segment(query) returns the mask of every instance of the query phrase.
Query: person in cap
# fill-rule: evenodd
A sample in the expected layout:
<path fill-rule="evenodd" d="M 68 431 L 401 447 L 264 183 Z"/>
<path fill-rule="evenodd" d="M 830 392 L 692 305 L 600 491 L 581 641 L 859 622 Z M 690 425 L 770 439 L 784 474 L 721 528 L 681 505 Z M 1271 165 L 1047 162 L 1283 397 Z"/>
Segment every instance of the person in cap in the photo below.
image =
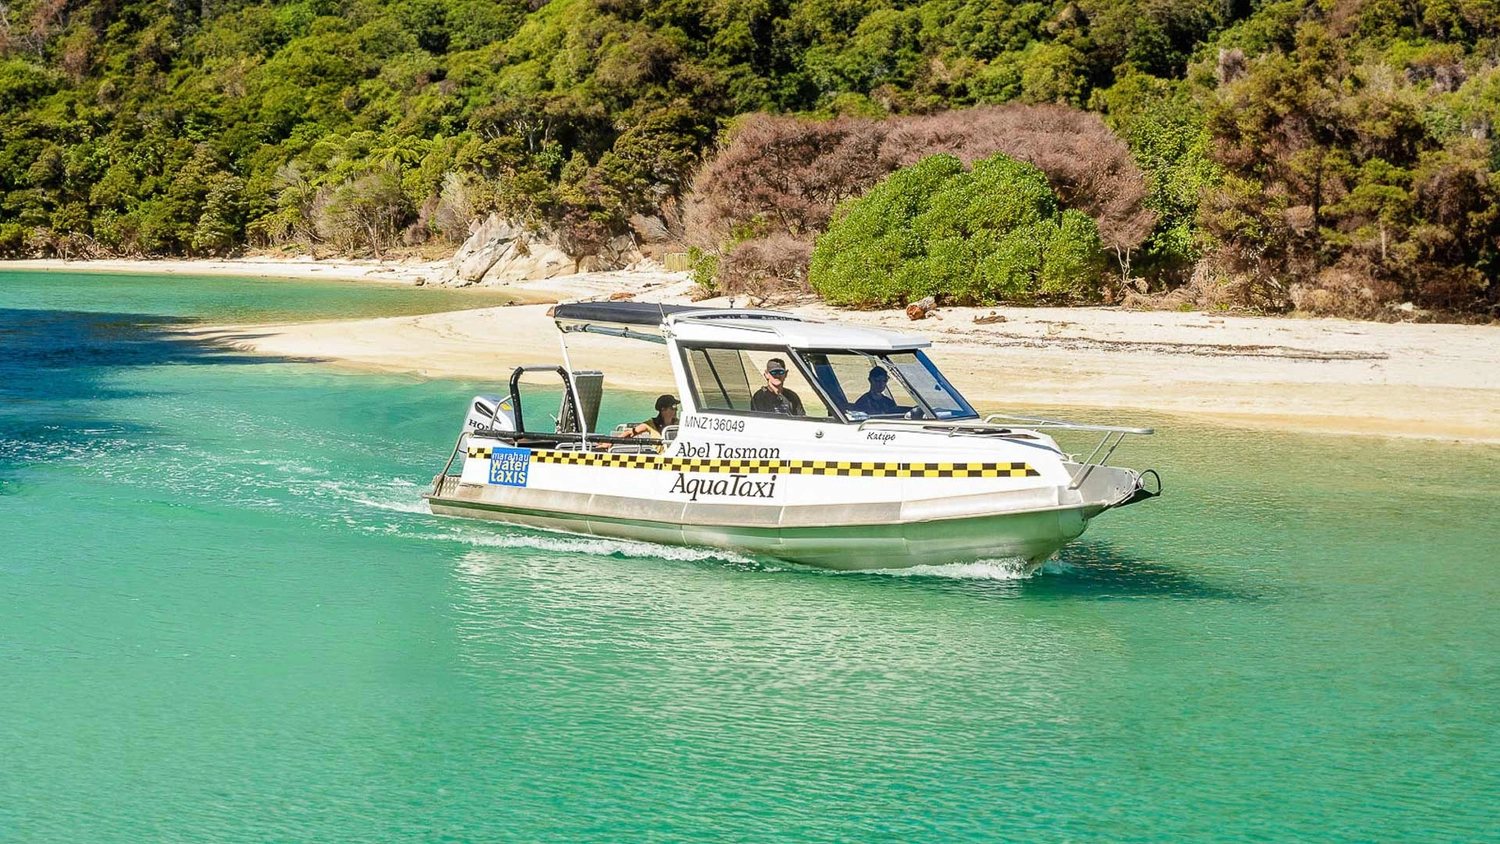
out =
<path fill-rule="evenodd" d="M 619 435 L 626 437 L 644 436 L 661 437 L 664 430 L 668 427 L 677 424 L 677 413 L 680 402 L 673 395 L 665 394 L 659 396 L 655 403 L 656 416 L 637 424 Z"/>
<path fill-rule="evenodd" d="M 869 389 L 853 403 L 852 409 L 866 414 L 870 416 L 896 414 L 904 411 L 888 392 L 889 374 L 885 368 L 877 366 L 871 369 L 868 374 Z"/>
<path fill-rule="evenodd" d="M 751 410 L 755 412 L 770 413 L 792 416 L 804 416 L 805 412 L 801 399 L 795 392 L 785 386 L 788 369 L 785 361 L 777 356 L 768 360 L 764 374 L 766 385 L 762 387 L 751 397 Z"/>

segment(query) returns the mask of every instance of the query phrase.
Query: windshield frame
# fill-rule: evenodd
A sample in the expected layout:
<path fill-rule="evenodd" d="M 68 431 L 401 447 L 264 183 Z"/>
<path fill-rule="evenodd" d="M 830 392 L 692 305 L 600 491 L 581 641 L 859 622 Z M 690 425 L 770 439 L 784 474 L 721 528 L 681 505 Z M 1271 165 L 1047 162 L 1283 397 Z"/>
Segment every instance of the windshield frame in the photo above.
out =
<path fill-rule="evenodd" d="M 825 406 L 847 424 L 861 424 L 868 421 L 902 421 L 910 418 L 905 414 L 861 415 L 856 417 L 831 395 L 826 387 L 816 376 L 816 367 L 807 357 L 811 354 L 834 355 L 859 355 L 872 365 L 882 367 L 897 380 L 923 411 L 922 421 L 976 420 L 980 416 L 972 405 L 953 385 L 929 357 L 920 349 L 871 350 L 852 348 L 832 349 L 793 349 L 792 352 L 810 385 L 819 392 Z M 945 393 L 955 399 L 961 412 L 941 416 L 920 390 L 914 389 L 900 366 L 890 360 L 890 356 L 911 354 Z"/>

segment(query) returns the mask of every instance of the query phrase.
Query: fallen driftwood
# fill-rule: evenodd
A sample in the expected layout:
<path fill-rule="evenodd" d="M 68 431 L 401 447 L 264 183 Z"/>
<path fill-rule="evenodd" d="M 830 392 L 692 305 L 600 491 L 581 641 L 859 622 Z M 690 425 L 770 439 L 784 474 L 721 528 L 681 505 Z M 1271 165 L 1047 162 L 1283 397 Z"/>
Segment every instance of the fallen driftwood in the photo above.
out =
<path fill-rule="evenodd" d="M 906 314 L 910 320 L 919 320 L 925 318 L 936 306 L 936 302 L 934 297 L 930 296 L 909 304 L 906 308 Z"/>
<path fill-rule="evenodd" d="M 987 315 L 976 315 L 973 319 L 973 323 L 983 325 L 1001 323 L 1008 321 L 1006 316 L 997 314 L 994 310 Z"/>

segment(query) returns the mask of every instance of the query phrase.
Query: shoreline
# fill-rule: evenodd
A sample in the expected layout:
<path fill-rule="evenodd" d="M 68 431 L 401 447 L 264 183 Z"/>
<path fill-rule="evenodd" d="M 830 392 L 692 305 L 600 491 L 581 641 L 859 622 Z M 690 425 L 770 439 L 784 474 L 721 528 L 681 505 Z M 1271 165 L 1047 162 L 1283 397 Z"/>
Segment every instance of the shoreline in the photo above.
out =
<path fill-rule="evenodd" d="M 293 257 L 260 256 L 228 259 L 100 259 L 78 260 L 50 259 L 20 259 L 0 261 L 0 271 L 66 273 L 143 274 L 307 280 L 352 281 L 413 286 L 435 280 L 448 262 L 382 261 L 331 258 L 316 261 L 307 256 Z"/>
<path fill-rule="evenodd" d="M 1024 413 L 1031 408 L 1079 408 L 1145 411 L 1259 429 L 1500 444 L 1500 327 L 1439 324 L 1403 324 L 1093 308 L 943 308 L 925 320 L 911 322 L 900 310 L 849 312 L 814 303 L 785 308 L 805 316 L 907 331 L 929 336 L 939 365 L 980 410 Z M 560 344 L 544 303 L 413 316 L 325 322 L 196 327 L 190 333 L 243 350 L 318 361 L 355 370 L 502 383 L 516 364 L 561 364 Z M 603 369 L 610 387 L 650 392 L 676 390 L 660 346 L 592 335 L 571 335 L 568 346 L 574 367 Z M 693 286 L 683 273 L 593 273 L 513 285 L 537 298 L 600 298 L 632 291 L 634 300 L 685 304 Z M 1005 320 L 976 325 L 974 319 L 992 312 Z M 728 299 L 699 302 L 705 307 L 727 307 Z"/>
<path fill-rule="evenodd" d="M 1250 428 L 1500 444 L 1500 326 L 1426 323 L 1391 323 L 1084 307 L 940 308 L 925 320 L 909 321 L 902 310 L 843 311 L 817 301 L 783 308 L 807 317 L 920 333 L 934 341 L 933 356 L 977 407 L 1023 413 L 1028 408 L 1139 410 Z M 548 302 L 610 298 L 685 305 L 695 288 L 685 273 L 616 271 L 463 288 L 511 292 L 523 305 L 411 316 L 315 322 L 196 326 L 188 332 L 243 351 L 303 359 L 357 371 L 502 382 L 514 365 L 561 362 L 560 344 L 546 312 Z M 219 260 L 0 261 L 0 271 L 176 274 L 410 285 L 435 278 L 445 263 L 263 257 Z M 659 347 L 604 337 L 575 335 L 568 341 L 574 367 L 603 369 L 611 387 L 645 391 L 676 390 Z M 707 308 L 745 305 L 721 297 L 699 303 Z M 973 322 L 992 313 L 1004 319 L 987 324 Z"/>

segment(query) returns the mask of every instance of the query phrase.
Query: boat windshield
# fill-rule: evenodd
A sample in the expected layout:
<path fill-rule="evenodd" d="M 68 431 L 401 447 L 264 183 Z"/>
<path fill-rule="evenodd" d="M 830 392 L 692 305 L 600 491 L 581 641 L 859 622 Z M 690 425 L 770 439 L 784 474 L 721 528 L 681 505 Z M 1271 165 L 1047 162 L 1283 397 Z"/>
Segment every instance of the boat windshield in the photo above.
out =
<path fill-rule="evenodd" d="M 829 399 L 851 422 L 874 418 L 951 419 L 977 417 L 977 413 L 921 351 L 869 352 L 852 350 L 848 351 L 802 351 L 799 355 Z"/>

